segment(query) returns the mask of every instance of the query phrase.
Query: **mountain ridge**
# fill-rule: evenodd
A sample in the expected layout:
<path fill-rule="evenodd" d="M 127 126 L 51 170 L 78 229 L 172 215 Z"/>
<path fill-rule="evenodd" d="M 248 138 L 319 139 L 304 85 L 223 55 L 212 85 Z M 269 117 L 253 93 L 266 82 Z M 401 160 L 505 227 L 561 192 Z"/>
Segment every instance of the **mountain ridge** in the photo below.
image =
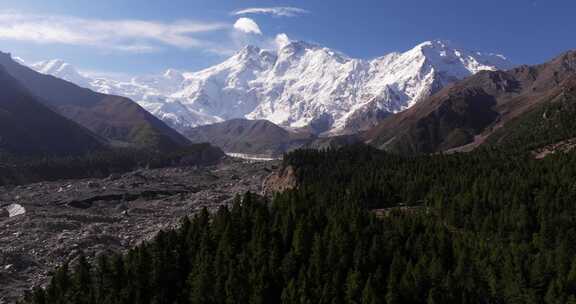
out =
<path fill-rule="evenodd" d="M 11 55 L 6 53 L 0 53 L 0 65 L 23 86 L 42 102 L 69 119 L 85 127 L 95 133 L 107 139 L 115 145 L 130 145 L 143 148 L 166 149 L 182 147 L 191 143 L 177 132 L 152 115 L 136 103 L 125 97 L 110 95 L 96 92 L 73 83 L 53 76 L 40 73 L 13 60 Z M 53 66 L 56 70 L 69 72 L 74 71 L 72 67 L 60 63 L 59 67 Z"/>
<path fill-rule="evenodd" d="M 104 139 L 94 134 L 85 128 L 62 116 L 43 104 L 0 66 L 0 83 L 2 87 L 2 94 L 0 98 L 0 152 L 5 152 L 16 155 L 78 155 L 93 151 L 106 149 L 107 143 Z"/>
<path fill-rule="evenodd" d="M 103 79 L 91 79 L 89 86 L 96 91 L 126 96 L 135 100 L 150 112 L 181 131 L 191 127 L 213 123 L 235 118 L 264 119 L 286 128 L 311 128 L 318 134 L 346 134 L 368 129 L 376 124 L 389 113 L 397 113 L 410 107 L 449 84 L 485 69 L 493 70 L 512 67 L 503 56 L 464 50 L 444 41 L 426 41 L 404 53 L 391 53 L 371 60 L 355 59 L 328 48 L 301 41 L 292 41 L 288 39 L 276 50 L 267 50 L 248 45 L 220 64 L 195 72 L 166 71 L 163 75 L 138 77 L 126 82 Z M 49 70 L 46 63 L 33 65 L 35 69 L 73 80 L 78 73 Z"/>
<path fill-rule="evenodd" d="M 512 137 L 523 138 L 515 141 L 517 146 L 535 146 L 528 142 L 538 139 L 542 145 L 554 144 L 533 131 L 551 124 L 547 121 L 547 109 L 559 104 L 564 105 L 565 110 L 571 110 L 571 104 L 576 102 L 576 98 L 573 93 L 576 86 L 576 51 L 568 51 L 542 64 L 531 66 L 524 65 L 507 71 L 484 71 L 469 77 L 441 91 L 406 111 L 384 119 L 381 124 L 363 135 L 366 140 L 377 147 L 404 153 L 432 153 L 446 151 L 468 151 L 484 144 L 512 146 L 507 138 Z M 561 125 L 565 136 L 557 140 L 567 140 L 571 132 L 564 132 L 569 124 L 567 118 L 555 121 L 554 125 Z M 531 128 L 523 127 L 530 124 Z M 531 134 L 530 140 L 526 134 Z"/>
<path fill-rule="evenodd" d="M 290 131 L 266 120 L 249 120 L 239 118 L 217 123 L 188 129 L 183 133 L 193 142 L 207 142 L 215 146 L 219 147 L 227 153 L 236 153 L 277 157 L 288 151 L 303 147 L 316 139 L 315 135 L 305 132 Z"/>

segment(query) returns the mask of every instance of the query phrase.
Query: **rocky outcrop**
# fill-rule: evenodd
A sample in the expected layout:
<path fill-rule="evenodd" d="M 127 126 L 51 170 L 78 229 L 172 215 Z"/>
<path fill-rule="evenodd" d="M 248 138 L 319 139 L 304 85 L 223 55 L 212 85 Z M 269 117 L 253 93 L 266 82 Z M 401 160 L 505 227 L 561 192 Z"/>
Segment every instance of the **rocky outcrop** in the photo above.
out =
<path fill-rule="evenodd" d="M 275 193 L 282 192 L 286 190 L 293 189 L 297 187 L 297 179 L 294 168 L 291 166 L 286 166 L 279 170 L 270 174 L 271 175 L 267 176 L 263 183 L 262 190 L 263 195 L 267 196 L 271 196 Z"/>
<path fill-rule="evenodd" d="M 532 156 L 536 159 L 542 159 L 550 155 L 557 153 L 567 153 L 576 149 L 576 138 L 572 138 L 567 140 L 552 144 L 546 146 L 532 151 Z"/>

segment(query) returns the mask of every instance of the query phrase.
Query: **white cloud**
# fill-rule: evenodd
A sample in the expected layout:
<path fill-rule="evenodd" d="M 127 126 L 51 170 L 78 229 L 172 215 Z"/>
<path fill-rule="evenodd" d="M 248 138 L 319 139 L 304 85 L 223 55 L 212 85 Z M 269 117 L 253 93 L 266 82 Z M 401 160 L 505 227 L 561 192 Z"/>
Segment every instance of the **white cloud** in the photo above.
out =
<path fill-rule="evenodd" d="M 0 12 L 0 39 L 26 41 L 43 44 L 63 44 L 98 47 L 105 49 L 132 52 L 149 52 L 158 50 L 165 46 L 169 46 L 181 48 L 199 48 L 210 49 L 214 45 L 206 40 L 194 37 L 195 34 L 218 31 L 230 28 L 226 23 L 203 23 L 185 20 L 169 23 L 128 19 L 124 20 L 109 20 L 87 19 L 65 16 L 37 15 L 22 14 L 17 12 Z"/>
<path fill-rule="evenodd" d="M 231 14 L 235 15 L 258 14 L 267 14 L 279 17 L 294 17 L 310 13 L 309 11 L 304 9 L 293 7 L 261 7 L 257 8 L 255 7 L 253 8 L 248 8 L 236 11 Z"/>
<path fill-rule="evenodd" d="M 250 18 L 242 17 L 237 20 L 234 25 L 234 28 L 239 31 L 244 33 L 262 35 L 262 30 L 261 32 L 260 28 L 256 22 Z"/>
<path fill-rule="evenodd" d="M 288 34 L 282 33 L 281 33 L 277 35 L 274 40 L 276 49 L 280 49 L 287 45 L 291 43 L 291 41 L 287 35 Z"/>

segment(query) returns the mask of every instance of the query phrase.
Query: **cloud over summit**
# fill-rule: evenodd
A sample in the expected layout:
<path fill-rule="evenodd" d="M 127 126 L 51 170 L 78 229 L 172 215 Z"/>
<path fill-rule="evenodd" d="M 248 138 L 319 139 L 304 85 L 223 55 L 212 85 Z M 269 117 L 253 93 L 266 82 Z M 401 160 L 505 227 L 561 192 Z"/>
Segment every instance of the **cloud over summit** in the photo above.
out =
<path fill-rule="evenodd" d="M 235 22 L 234 27 L 237 30 L 244 33 L 262 35 L 262 32 L 260 28 L 256 22 L 250 18 L 245 17 L 241 17 Z"/>

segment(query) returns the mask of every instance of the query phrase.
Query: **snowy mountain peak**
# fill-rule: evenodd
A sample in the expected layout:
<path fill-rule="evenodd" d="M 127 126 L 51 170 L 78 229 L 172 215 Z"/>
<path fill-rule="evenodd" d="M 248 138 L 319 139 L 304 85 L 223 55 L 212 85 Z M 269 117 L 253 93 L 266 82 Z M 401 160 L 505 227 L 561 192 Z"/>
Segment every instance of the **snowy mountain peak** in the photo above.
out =
<path fill-rule="evenodd" d="M 372 60 L 354 59 L 332 49 L 303 41 L 291 41 L 286 34 L 276 36 L 276 50 L 267 50 L 254 46 L 246 46 L 222 63 L 197 72 L 184 72 L 169 70 L 163 74 L 136 77 L 128 83 L 102 79 L 89 81 L 88 87 L 97 91 L 126 96 L 132 98 L 154 114 L 180 129 L 236 118 L 266 119 L 284 127 L 293 128 L 306 127 L 320 133 L 341 133 L 357 131 L 376 123 L 387 113 L 395 113 L 406 109 L 444 86 L 482 70 L 508 69 L 510 65 L 504 56 L 470 51 L 455 46 L 448 41 L 438 40 L 426 41 L 403 53 L 392 53 Z M 48 70 L 48 64 L 33 66 L 35 68 L 75 82 L 68 74 L 60 71 L 72 69 L 58 61 Z"/>
<path fill-rule="evenodd" d="M 90 80 L 79 72 L 71 65 L 64 61 L 60 59 L 51 60 L 39 62 L 32 65 L 32 68 L 36 70 L 41 73 L 54 76 L 74 83 L 81 86 L 86 86 L 89 84 Z"/>
<path fill-rule="evenodd" d="M 182 77 L 182 72 L 179 71 L 174 69 L 169 69 L 164 72 L 163 77 L 167 78 L 168 79 L 181 79 Z"/>
<path fill-rule="evenodd" d="M 15 56 L 11 58 L 13 59 L 13 60 L 18 63 L 22 65 L 26 65 L 26 64 L 25 60 L 19 57 Z"/>
<path fill-rule="evenodd" d="M 283 33 L 279 34 L 278 34 L 275 39 L 275 42 L 277 49 L 281 49 L 287 45 L 290 44 L 291 41 L 287 34 Z"/>
<path fill-rule="evenodd" d="M 422 43 L 413 49 L 420 52 L 433 64 L 461 65 L 473 74 L 483 70 L 506 69 L 512 67 L 511 65 L 504 56 L 498 54 L 486 53 L 471 51 L 461 48 L 449 41 L 441 40 L 434 40 Z"/>
<path fill-rule="evenodd" d="M 249 69 L 261 69 L 266 67 L 272 64 L 276 59 L 276 55 L 271 51 L 259 48 L 259 47 L 251 45 L 247 45 L 231 57 L 220 64 L 216 65 L 205 70 L 203 70 L 208 72 L 211 71 L 225 69 L 230 69 L 238 71 Z M 194 74 L 193 72 L 188 74 Z M 198 72 L 201 73 L 202 71 Z"/>
<path fill-rule="evenodd" d="M 345 58 L 350 59 L 345 55 L 332 49 L 316 44 L 300 40 L 290 40 L 286 34 L 279 34 L 276 39 L 277 52 L 278 56 L 282 56 L 287 57 L 297 55 L 301 55 L 305 52 L 310 52 L 319 51 L 324 53 L 330 56 L 336 56 L 341 58 Z"/>
<path fill-rule="evenodd" d="M 69 71 L 77 72 L 72 66 L 60 59 L 54 59 L 52 60 L 44 61 L 34 64 L 34 65 L 39 71 L 43 73 L 48 74 L 58 73 L 66 70 Z"/>
<path fill-rule="evenodd" d="M 320 50 L 329 51 L 329 49 L 315 44 L 299 40 L 297 41 L 290 41 L 282 46 L 278 51 L 279 55 L 289 56 L 300 55 L 307 51 L 316 51 Z"/>
<path fill-rule="evenodd" d="M 238 52 L 237 53 L 238 57 L 248 57 L 257 56 L 261 51 L 262 50 L 258 47 L 253 45 L 246 45 Z"/>
<path fill-rule="evenodd" d="M 443 49 L 449 49 L 458 48 L 451 42 L 452 41 L 436 39 L 438 40 L 433 40 L 425 41 L 419 44 L 414 48 L 416 48 L 425 49 L 423 48 Z"/>

